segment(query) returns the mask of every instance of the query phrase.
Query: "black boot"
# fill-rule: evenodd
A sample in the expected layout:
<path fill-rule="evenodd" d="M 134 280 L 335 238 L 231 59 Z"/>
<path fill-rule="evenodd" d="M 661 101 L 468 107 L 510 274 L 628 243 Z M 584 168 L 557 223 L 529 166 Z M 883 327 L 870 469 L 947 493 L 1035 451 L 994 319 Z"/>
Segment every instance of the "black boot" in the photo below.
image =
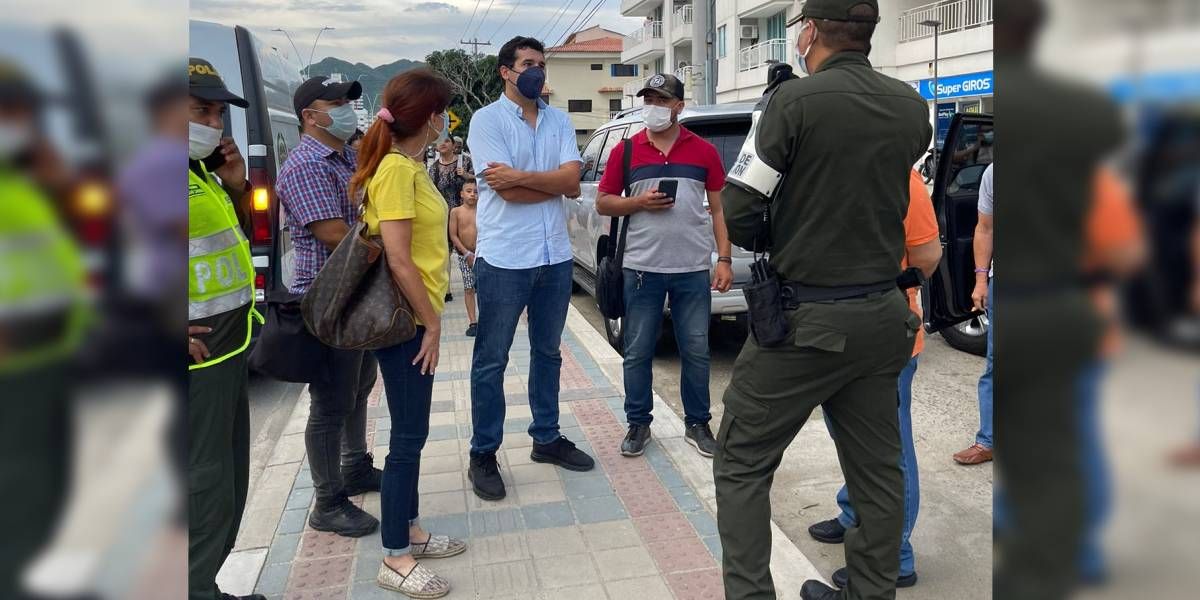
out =
<path fill-rule="evenodd" d="M 344 537 L 361 537 L 372 533 L 379 527 L 379 521 L 374 517 L 353 504 L 348 500 L 343 498 L 340 502 L 328 507 L 323 507 L 319 504 L 314 508 L 309 518 L 309 526 L 318 531 L 331 532 Z"/>
<path fill-rule="evenodd" d="M 505 485 L 499 471 L 497 461 L 494 453 L 471 455 L 468 476 L 473 485 L 475 494 L 482 499 L 492 501 L 502 500 L 506 495 Z"/>
<path fill-rule="evenodd" d="M 560 436 L 559 440 L 543 445 L 535 442 L 531 454 L 531 460 L 535 462 L 553 464 L 572 471 L 591 471 L 595 465 L 594 459 L 580 450 L 570 441 L 566 437 Z"/>
<path fill-rule="evenodd" d="M 344 488 L 346 496 L 355 496 L 369 492 L 379 492 L 381 485 L 382 471 L 373 466 L 374 461 L 372 453 L 367 453 L 362 461 L 355 465 L 342 467 L 342 475 L 344 483 Z"/>
<path fill-rule="evenodd" d="M 841 596 L 839 591 L 817 580 L 808 580 L 803 585 L 801 589 L 801 596 L 802 600 L 838 600 Z"/>

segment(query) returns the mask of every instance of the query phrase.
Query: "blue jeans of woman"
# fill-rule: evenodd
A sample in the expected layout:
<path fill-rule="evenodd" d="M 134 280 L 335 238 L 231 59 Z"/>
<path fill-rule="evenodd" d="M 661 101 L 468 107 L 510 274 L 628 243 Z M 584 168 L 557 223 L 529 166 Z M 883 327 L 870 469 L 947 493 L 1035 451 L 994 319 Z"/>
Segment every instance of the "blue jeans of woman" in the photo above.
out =
<path fill-rule="evenodd" d="M 432 391 L 434 379 L 433 374 L 421 374 L 419 365 L 412 364 L 419 351 L 425 328 L 419 326 L 413 340 L 374 352 L 381 370 L 391 422 L 389 445 L 381 482 L 381 531 L 382 543 L 386 556 L 410 555 L 409 527 L 416 523 L 419 514 L 418 487 L 421 452 L 428 436 Z"/>

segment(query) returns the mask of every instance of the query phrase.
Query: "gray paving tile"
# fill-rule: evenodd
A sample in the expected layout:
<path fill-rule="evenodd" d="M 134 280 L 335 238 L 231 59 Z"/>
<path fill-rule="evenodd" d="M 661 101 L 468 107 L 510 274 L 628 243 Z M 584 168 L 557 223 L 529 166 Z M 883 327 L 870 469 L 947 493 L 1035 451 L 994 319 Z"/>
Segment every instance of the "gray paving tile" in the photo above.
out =
<path fill-rule="evenodd" d="M 353 582 L 374 582 L 377 576 L 380 564 L 382 560 L 382 549 L 378 555 L 365 555 L 360 552 L 356 557 L 355 571 L 353 577 Z M 358 598 L 358 596 L 353 597 Z"/>
<path fill-rule="evenodd" d="M 457 436 L 459 439 L 468 440 L 472 437 L 473 432 L 473 428 L 471 424 L 465 423 L 461 423 L 457 425 Z"/>
<path fill-rule="evenodd" d="M 532 418 L 520 417 L 519 418 L 507 419 L 505 420 L 503 429 L 504 433 L 518 433 L 527 431 L 532 421 Z"/>
<path fill-rule="evenodd" d="M 560 428 L 578 428 L 578 422 L 576 418 L 573 414 L 567 414 L 565 415 L 560 415 L 559 422 Z"/>
<path fill-rule="evenodd" d="M 299 544 L 301 538 L 301 534 L 286 534 L 275 536 L 266 559 L 266 564 L 290 563 L 294 560 Z"/>
<path fill-rule="evenodd" d="M 586 437 L 578 425 L 564 426 L 560 424 L 560 435 L 567 437 L 568 439 L 577 444 L 581 443 L 586 441 Z"/>
<path fill-rule="evenodd" d="M 270 595 L 281 594 L 285 591 L 289 574 L 293 563 L 280 563 L 282 564 L 266 565 L 262 570 L 254 592 L 266 595 Z"/>
<path fill-rule="evenodd" d="M 698 511 L 703 509 L 703 505 L 699 498 L 695 495 L 694 491 L 687 487 L 677 487 L 675 488 L 669 488 L 668 491 L 675 500 L 681 511 L 686 512 Z"/>
<path fill-rule="evenodd" d="M 627 514 L 623 506 L 616 496 L 601 497 L 578 499 L 571 499 L 570 502 L 574 510 L 579 523 L 593 523 L 627 518 Z"/>
<path fill-rule="evenodd" d="M 460 514 L 446 515 L 430 517 L 422 517 L 420 521 L 422 526 L 425 530 L 438 535 L 445 535 L 460 539 L 464 539 L 470 537 L 470 529 L 466 512 Z"/>
<path fill-rule="evenodd" d="M 683 478 L 674 465 L 659 463 L 650 463 L 651 467 L 659 477 L 665 487 L 669 488 L 676 487 L 686 487 L 687 483 Z"/>
<path fill-rule="evenodd" d="M 311 471 L 307 469 L 301 469 L 298 473 L 293 489 L 297 489 L 314 488 L 311 476 Z"/>
<path fill-rule="evenodd" d="M 282 515 L 278 528 L 277 534 L 294 534 L 301 533 L 304 528 L 305 520 L 307 516 L 307 508 L 292 510 L 285 510 Z"/>
<path fill-rule="evenodd" d="M 575 524 L 575 519 L 570 506 L 567 502 L 555 502 L 521 507 L 521 511 L 524 518 L 526 529 L 541 529 L 566 526 Z"/>
<path fill-rule="evenodd" d="M 469 513 L 471 536 L 476 537 L 499 534 L 523 529 L 525 526 L 522 514 L 519 509 L 504 509 L 493 511 L 482 511 Z"/>
<path fill-rule="evenodd" d="M 307 509 L 311 504 L 315 490 L 312 488 L 294 488 L 289 497 L 285 508 L 289 510 L 294 509 Z"/>
<path fill-rule="evenodd" d="M 713 536 L 718 534 L 717 523 L 711 514 L 704 510 L 695 512 L 685 513 L 685 515 L 695 528 L 701 537 Z"/>
<path fill-rule="evenodd" d="M 351 589 L 351 597 L 355 600 L 395 600 L 399 595 L 395 592 L 384 589 L 378 586 L 373 579 L 368 582 L 355 583 Z"/>
<path fill-rule="evenodd" d="M 602 474 L 570 479 L 564 479 L 565 494 L 568 498 L 577 500 L 615 495 L 610 481 Z"/>
<path fill-rule="evenodd" d="M 438 426 L 431 426 L 429 429 L 429 435 L 427 439 L 430 441 L 436 441 L 450 439 L 456 439 L 460 437 L 457 425 L 440 425 Z"/>
<path fill-rule="evenodd" d="M 446 412 L 454 412 L 454 404 L 453 400 L 440 400 L 431 402 L 431 412 L 435 413 Z"/>
<path fill-rule="evenodd" d="M 702 540 L 708 548 L 710 553 L 718 563 L 722 563 L 722 548 L 719 536 L 715 535 L 702 538 Z"/>
<path fill-rule="evenodd" d="M 624 409 L 624 398 L 620 397 L 607 397 L 606 400 L 606 404 L 615 412 L 617 412 L 623 415 Z"/>

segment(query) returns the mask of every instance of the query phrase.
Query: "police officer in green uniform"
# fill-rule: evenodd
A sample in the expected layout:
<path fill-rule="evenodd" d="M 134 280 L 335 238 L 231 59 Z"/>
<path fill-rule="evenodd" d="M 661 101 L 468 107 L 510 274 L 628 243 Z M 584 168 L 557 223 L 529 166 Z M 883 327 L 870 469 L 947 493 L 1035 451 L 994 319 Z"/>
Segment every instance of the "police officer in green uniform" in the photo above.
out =
<path fill-rule="evenodd" d="M 69 368 L 91 319 L 82 255 L 62 221 L 55 200 L 55 176 L 61 164 L 50 149 L 43 126 L 46 97 L 20 67 L 0 59 L 0 488 L 6 491 L 0 504 L 0 598 L 41 598 L 22 588 L 20 576 L 51 538 L 64 508 L 71 466 L 71 396 L 74 379 Z"/>
<path fill-rule="evenodd" d="M 809 75 L 773 85 L 755 118 L 751 133 L 730 174 L 725 211 L 730 237 L 738 246 L 763 248 L 769 240 L 770 262 L 779 283 L 777 333 L 759 327 L 761 308 L 751 301 L 753 332 L 737 360 L 725 400 L 714 469 L 726 597 L 732 600 L 776 598 L 770 571 L 770 491 L 774 472 L 788 446 L 818 405 L 830 416 L 839 459 L 860 523 L 844 534 L 849 583 L 840 592 L 818 581 L 805 582 L 800 594 L 804 599 L 894 599 L 903 521 L 903 487 L 897 407 L 897 377 L 910 356 L 919 322 L 896 283 L 904 250 L 909 171 L 930 142 L 931 130 L 926 102 L 908 85 L 874 71 L 867 57 L 878 16 L 877 0 L 809 0 L 789 26 L 799 24 L 796 52 L 800 70 Z"/>
<path fill-rule="evenodd" d="M 231 138 L 222 138 L 223 119 L 228 103 L 245 109 L 249 103 L 229 91 L 215 69 L 206 60 L 191 58 L 188 65 L 190 102 L 188 195 L 189 209 L 189 405 L 189 471 L 188 476 L 189 546 L 189 600 L 228 600 L 235 597 L 219 592 L 214 578 L 234 546 L 247 496 L 249 465 L 249 421 L 246 350 L 250 340 L 252 319 L 262 319 L 254 310 L 254 271 L 248 243 L 239 220 L 239 206 L 244 207 L 247 187 L 245 163 Z M 266 600 L 260 594 L 248 598 Z"/>

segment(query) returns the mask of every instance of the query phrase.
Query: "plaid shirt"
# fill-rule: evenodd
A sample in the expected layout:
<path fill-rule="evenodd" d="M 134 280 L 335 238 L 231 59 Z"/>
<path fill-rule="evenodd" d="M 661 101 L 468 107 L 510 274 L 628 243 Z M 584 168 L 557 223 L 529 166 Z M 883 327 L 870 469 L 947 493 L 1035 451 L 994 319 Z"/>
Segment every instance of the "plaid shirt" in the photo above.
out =
<path fill-rule="evenodd" d="M 353 226 L 358 218 L 358 209 L 349 197 L 348 186 L 356 166 L 356 153 L 347 145 L 341 154 L 308 135 L 304 135 L 300 143 L 288 156 L 280 172 L 276 186 L 276 191 L 286 212 L 289 231 L 295 251 L 295 278 L 289 288 L 292 293 L 304 293 L 332 252 L 314 236 L 307 226 L 317 221 L 339 218 Z"/>

